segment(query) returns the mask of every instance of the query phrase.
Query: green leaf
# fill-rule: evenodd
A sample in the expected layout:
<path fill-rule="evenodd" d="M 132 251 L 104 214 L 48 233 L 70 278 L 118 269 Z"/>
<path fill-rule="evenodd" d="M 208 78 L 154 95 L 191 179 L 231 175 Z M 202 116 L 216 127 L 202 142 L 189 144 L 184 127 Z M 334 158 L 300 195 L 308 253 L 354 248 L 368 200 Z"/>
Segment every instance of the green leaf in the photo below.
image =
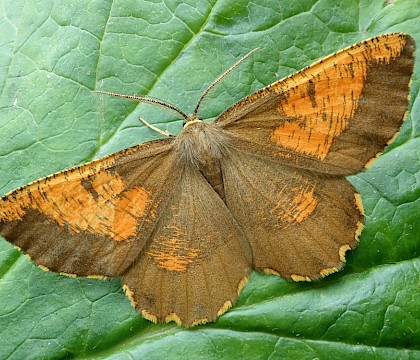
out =
<path fill-rule="evenodd" d="M 49 174 L 157 137 L 157 133 L 143 126 L 138 120 L 139 115 L 159 127 L 178 134 L 182 120 L 158 108 L 119 99 L 102 98 L 91 91 L 101 89 L 127 94 L 147 94 L 173 103 L 188 113 L 193 109 L 200 94 L 220 73 L 253 48 L 261 48 L 218 87 L 204 105 L 201 116 L 210 119 L 244 96 L 293 72 L 334 51 L 380 33 L 398 31 L 409 33 L 420 43 L 420 0 L 370 1 L 365 0 L 273 1 L 265 0 L 131 1 L 77 0 L 69 2 L 51 0 L 36 2 L 2 0 L 0 10 L 0 194 Z M 0 359 L 63 358 L 126 359 L 138 358 L 157 359 L 237 358 L 342 359 L 420 359 L 420 220 L 420 137 L 419 63 L 416 72 L 413 78 L 409 113 L 398 137 L 368 171 L 350 178 L 361 194 L 367 218 L 358 249 L 350 253 L 344 270 L 321 281 L 308 284 L 292 283 L 277 277 L 254 273 L 235 306 L 215 323 L 187 329 L 171 324 L 155 325 L 138 316 L 123 293 L 120 279 L 100 280 L 68 277 L 40 270 L 3 239 L 0 244 Z"/>

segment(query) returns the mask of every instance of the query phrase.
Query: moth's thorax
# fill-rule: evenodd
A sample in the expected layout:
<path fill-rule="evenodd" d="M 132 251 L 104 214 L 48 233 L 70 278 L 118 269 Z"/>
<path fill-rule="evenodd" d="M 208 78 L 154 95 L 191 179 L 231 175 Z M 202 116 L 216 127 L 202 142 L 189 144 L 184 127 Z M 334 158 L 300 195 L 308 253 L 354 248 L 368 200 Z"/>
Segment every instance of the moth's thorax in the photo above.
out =
<path fill-rule="evenodd" d="M 217 124 L 204 122 L 198 119 L 193 119 L 185 125 L 182 132 L 174 141 L 174 148 L 177 153 L 179 161 L 183 164 L 189 166 L 196 167 L 220 196 L 224 199 L 222 175 L 220 160 L 226 151 L 228 144 L 228 138 Z"/>
<path fill-rule="evenodd" d="M 201 163 L 211 161 L 211 159 L 220 159 L 225 151 L 228 141 L 226 136 L 218 125 L 214 123 L 208 123 L 197 119 L 189 122 L 185 125 L 180 135 L 176 139 L 173 146 L 178 153 L 180 160 L 190 164 L 198 166 Z"/>

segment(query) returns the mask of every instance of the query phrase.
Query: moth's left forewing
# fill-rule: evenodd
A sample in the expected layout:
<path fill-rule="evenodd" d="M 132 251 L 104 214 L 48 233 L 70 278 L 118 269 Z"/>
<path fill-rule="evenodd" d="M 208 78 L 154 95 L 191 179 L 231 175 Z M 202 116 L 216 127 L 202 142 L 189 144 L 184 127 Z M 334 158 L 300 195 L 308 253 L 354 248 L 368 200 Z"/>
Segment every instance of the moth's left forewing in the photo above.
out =
<path fill-rule="evenodd" d="M 242 100 L 220 115 L 216 121 L 234 138 L 235 146 L 263 157 L 275 159 L 294 166 L 326 173 L 346 175 L 356 173 L 390 141 L 401 126 L 407 109 L 410 79 L 413 71 L 415 42 L 410 36 L 401 34 L 387 34 L 370 39 L 338 52 L 285 79 L 275 83 Z"/>
<path fill-rule="evenodd" d="M 176 162 L 173 156 L 170 139 L 163 139 L 134 147 L 84 165 L 58 173 L 32 183 L 14 191 L 0 199 L 0 234 L 7 240 L 23 250 L 35 263 L 53 271 L 87 276 L 88 275 L 113 276 L 120 275 L 128 267 L 144 245 L 158 215 L 158 208 L 169 196 L 170 189 L 177 182 Z"/>

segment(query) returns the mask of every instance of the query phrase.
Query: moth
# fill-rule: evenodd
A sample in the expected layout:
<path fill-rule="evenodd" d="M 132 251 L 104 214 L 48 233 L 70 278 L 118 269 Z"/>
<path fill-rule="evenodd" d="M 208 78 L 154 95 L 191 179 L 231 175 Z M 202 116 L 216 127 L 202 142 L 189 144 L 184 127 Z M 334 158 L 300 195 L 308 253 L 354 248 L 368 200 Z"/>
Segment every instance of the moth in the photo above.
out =
<path fill-rule="evenodd" d="M 36 264 L 51 271 L 82 276 L 121 277 L 127 295 L 141 316 L 155 322 L 174 321 L 187 327 L 215 320 L 232 306 L 253 269 L 281 276 L 294 281 L 309 281 L 322 278 L 341 269 L 345 261 L 345 253 L 357 245 L 363 221 L 363 208 L 358 194 L 344 177 L 363 171 L 395 136 L 404 119 L 407 110 L 410 79 L 413 71 L 415 43 L 409 35 L 394 33 L 372 38 L 337 52 L 290 76 L 271 84 L 231 106 L 211 122 L 204 122 L 197 114 L 201 99 L 192 115 L 187 115 L 174 106 L 153 98 L 110 94 L 170 107 L 184 118 L 184 126 L 179 136 L 171 136 L 139 145 L 77 167 L 54 174 L 12 191 L 0 200 L 0 234 L 28 255 Z"/>

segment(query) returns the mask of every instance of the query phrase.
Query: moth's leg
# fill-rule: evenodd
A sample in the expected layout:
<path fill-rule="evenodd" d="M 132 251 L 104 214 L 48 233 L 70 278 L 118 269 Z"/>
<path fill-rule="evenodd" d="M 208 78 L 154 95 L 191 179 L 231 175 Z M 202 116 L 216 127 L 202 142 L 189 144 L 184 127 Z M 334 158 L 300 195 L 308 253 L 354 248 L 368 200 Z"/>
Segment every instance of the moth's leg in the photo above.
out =
<path fill-rule="evenodd" d="M 165 136 L 170 137 L 174 137 L 176 136 L 166 130 L 162 130 L 158 128 L 147 122 L 147 121 L 140 117 L 141 118 L 139 118 L 141 122 L 151 129 Z"/>

